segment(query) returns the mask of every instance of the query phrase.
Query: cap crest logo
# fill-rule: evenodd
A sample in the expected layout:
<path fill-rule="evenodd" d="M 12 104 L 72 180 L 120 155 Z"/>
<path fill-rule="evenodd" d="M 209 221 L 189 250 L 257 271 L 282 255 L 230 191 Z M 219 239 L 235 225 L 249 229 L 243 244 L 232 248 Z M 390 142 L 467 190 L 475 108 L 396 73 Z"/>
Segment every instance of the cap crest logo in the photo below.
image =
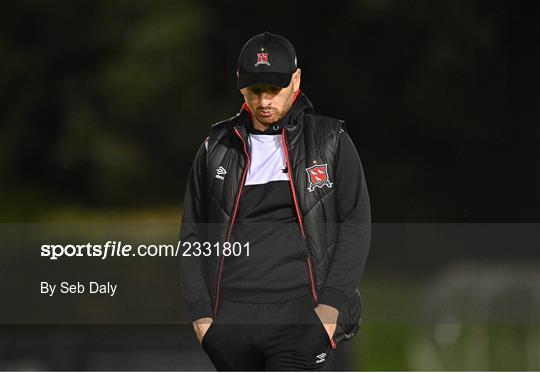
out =
<path fill-rule="evenodd" d="M 268 53 L 257 53 L 257 61 L 255 65 L 256 66 L 258 66 L 262 64 L 270 66 L 270 64 L 268 60 Z"/>

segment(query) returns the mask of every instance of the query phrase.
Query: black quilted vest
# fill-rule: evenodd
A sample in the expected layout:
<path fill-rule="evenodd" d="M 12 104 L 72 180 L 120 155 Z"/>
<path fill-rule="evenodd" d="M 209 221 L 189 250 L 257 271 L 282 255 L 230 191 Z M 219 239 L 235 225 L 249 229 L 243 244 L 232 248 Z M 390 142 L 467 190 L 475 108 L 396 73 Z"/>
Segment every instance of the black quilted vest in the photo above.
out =
<path fill-rule="evenodd" d="M 327 181 L 333 182 L 340 131 L 346 130 L 343 121 L 323 116 L 313 112 L 311 104 L 304 95 L 298 98 L 306 101 L 305 109 L 296 114 L 282 130 L 281 136 L 286 154 L 293 197 L 301 232 L 307 242 L 306 264 L 311 283 L 312 296 L 317 301 L 318 292 L 324 284 L 334 251 L 339 227 L 337 223 L 337 208 L 335 188 L 316 187 L 309 191 L 310 183 L 307 169 L 315 165 L 327 165 Z M 208 221 L 207 235 L 209 242 L 226 242 L 231 236 L 242 186 L 244 182 L 249 164 L 248 134 L 246 128 L 246 121 L 251 120 L 247 111 L 243 110 L 236 116 L 213 125 L 208 138 L 207 163 L 207 187 Z M 361 304 L 359 292 L 356 288 L 340 311 L 334 339 L 335 343 L 352 338 L 361 323 Z M 207 261 L 204 267 L 208 290 L 213 304 L 214 314 L 219 313 L 221 277 L 225 269 L 223 263 L 224 256 L 209 256 L 202 259 Z M 225 179 L 216 179 L 216 171 L 220 166 L 226 169 L 227 173 Z"/>

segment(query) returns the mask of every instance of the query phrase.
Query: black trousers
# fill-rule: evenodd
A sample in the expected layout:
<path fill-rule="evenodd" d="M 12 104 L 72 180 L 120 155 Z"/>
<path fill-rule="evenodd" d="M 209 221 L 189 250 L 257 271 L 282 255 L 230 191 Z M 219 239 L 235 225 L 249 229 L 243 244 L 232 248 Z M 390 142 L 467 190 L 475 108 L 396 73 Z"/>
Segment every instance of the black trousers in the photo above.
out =
<path fill-rule="evenodd" d="M 202 340 L 202 346 L 219 372 L 228 370 L 241 371 L 245 370 L 256 371 L 271 370 L 275 371 L 310 370 L 333 370 L 334 349 L 332 349 L 329 336 L 314 309 L 314 303 L 310 295 L 282 302 L 261 304 L 243 303 L 223 299 L 219 312 Z"/>

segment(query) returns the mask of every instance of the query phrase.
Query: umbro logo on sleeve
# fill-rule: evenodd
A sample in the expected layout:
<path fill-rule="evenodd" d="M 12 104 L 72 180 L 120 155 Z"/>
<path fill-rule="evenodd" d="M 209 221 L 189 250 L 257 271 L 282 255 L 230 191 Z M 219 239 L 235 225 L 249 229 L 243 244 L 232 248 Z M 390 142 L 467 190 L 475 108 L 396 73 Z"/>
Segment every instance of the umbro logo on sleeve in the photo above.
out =
<path fill-rule="evenodd" d="M 221 180 L 224 180 L 224 176 L 222 176 L 227 174 L 227 171 L 221 166 L 220 166 L 216 169 L 216 173 L 215 178 L 217 178 Z"/>

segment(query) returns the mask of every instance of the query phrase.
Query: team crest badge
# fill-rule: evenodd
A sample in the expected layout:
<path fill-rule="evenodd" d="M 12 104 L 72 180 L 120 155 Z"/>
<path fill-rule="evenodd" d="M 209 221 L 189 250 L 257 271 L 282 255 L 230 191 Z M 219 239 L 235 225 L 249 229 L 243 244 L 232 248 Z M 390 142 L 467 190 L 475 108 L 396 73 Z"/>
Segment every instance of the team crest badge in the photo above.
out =
<path fill-rule="evenodd" d="M 308 176 L 308 180 L 309 184 L 308 188 L 307 188 L 309 192 L 313 191 L 316 187 L 321 189 L 323 186 L 332 187 L 333 183 L 331 183 L 328 177 L 327 168 L 327 164 L 320 165 L 316 164 L 306 169 Z"/>
<path fill-rule="evenodd" d="M 257 53 L 257 61 L 255 65 L 256 66 L 258 66 L 262 64 L 270 66 L 270 62 L 268 60 L 268 53 Z"/>

